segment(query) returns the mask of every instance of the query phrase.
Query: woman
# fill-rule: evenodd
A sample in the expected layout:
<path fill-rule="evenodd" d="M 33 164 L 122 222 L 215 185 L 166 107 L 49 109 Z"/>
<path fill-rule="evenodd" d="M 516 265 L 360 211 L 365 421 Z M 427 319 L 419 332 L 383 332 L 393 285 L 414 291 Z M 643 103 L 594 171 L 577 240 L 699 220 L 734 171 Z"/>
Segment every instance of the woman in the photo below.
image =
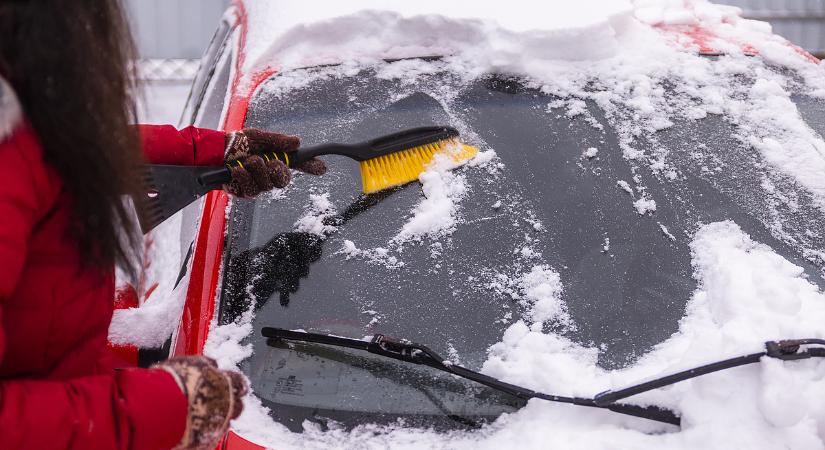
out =
<path fill-rule="evenodd" d="M 0 449 L 107 449 L 212 448 L 239 412 L 246 385 L 242 375 L 216 369 L 214 362 L 202 357 L 175 358 L 148 369 L 131 368 L 114 371 L 105 349 L 108 326 L 112 315 L 115 264 L 130 270 L 129 262 L 136 244 L 135 227 L 122 200 L 123 195 L 138 192 L 135 173 L 143 157 L 154 163 L 219 165 L 226 159 L 242 159 L 244 169 L 235 169 L 227 191 L 247 197 L 289 182 L 290 171 L 279 162 L 265 162 L 255 154 L 268 149 L 295 150 L 299 144 L 296 138 L 249 129 L 227 135 L 222 132 L 192 128 L 179 131 L 171 127 L 130 126 L 132 78 L 129 70 L 133 49 L 119 3 L 114 0 L 15 0 L 0 2 L 0 219 L 0 420 Z M 302 169 L 319 175 L 326 169 L 317 159 Z"/>

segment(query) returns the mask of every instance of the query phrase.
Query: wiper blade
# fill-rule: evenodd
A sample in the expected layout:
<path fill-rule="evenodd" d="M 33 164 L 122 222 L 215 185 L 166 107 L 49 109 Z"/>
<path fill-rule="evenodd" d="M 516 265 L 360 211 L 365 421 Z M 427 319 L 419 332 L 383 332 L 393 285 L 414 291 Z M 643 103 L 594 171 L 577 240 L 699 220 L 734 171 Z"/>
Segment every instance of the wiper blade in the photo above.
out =
<path fill-rule="evenodd" d="M 640 383 L 621 389 L 603 392 L 596 395 L 594 399 L 546 394 L 508 383 L 454 364 L 445 360 L 426 346 L 377 334 L 369 341 L 267 327 L 262 330 L 263 336 L 274 339 L 309 342 L 356 349 L 407 362 L 424 365 L 468 379 L 523 399 L 537 398 L 549 401 L 606 409 L 615 412 L 674 425 L 680 425 L 680 418 L 674 411 L 655 406 L 641 406 L 619 403 L 615 403 L 625 398 L 707 374 L 731 368 L 759 362 L 762 357 L 768 357 L 784 360 L 798 360 L 816 357 L 825 357 L 825 339 L 816 338 L 772 341 L 766 342 L 765 351 L 719 361 Z"/>
<path fill-rule="evenodd" d="M 598 404 L 595 399 L 547 394 L 539 392 L 520 386 L 508 383 L 452 363 L 443 358 L 426 346 L 377 334 L 369 341 L 312 333 L 266 327 L 262 329 L 262 336 L 272 339 L 315 343 L 360 350 L 410 363 L 428 366 L 478 383 L 525 400 L 536 398 L 549 401 L 605 409 L 615 412 L 679 426 L 680 422 L 679 416 L 670 410 L 654 406 L 642 406 L 611 402 L 607 404 Z"/>

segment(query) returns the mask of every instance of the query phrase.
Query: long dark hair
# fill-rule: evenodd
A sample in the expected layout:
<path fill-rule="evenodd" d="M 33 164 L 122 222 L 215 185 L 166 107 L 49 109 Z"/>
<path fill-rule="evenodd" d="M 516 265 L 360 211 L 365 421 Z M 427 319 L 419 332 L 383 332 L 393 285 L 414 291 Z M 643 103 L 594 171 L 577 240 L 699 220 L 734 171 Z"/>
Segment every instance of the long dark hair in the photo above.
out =
<path fill-rule="evenodd" d="M 134 173 L 140 161 L 139 142 L 131 123 L 134 117 L 134 47 L 122 6 L 118 0 L 3 0 L 0 4 L 0 74 L 6 77 L 15 90 L 25 113 L 40 139 L 46 162 L 56 169 L 71 200 L 74 215 L 70 233 L 86 263 L 101 267 L 115 263 L 131 271 L 130 261 L 137 239 L 131 211 L 122 201 L 122 195 L 135 192 L 137 182 Z"/>

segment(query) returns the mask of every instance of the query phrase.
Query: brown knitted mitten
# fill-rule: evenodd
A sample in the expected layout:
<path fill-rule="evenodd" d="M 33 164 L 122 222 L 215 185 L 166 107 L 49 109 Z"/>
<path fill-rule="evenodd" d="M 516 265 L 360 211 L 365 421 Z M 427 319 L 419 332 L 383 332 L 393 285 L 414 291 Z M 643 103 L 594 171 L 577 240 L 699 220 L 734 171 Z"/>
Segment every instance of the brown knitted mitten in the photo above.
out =
<path fill-rule="evenodd" d="M 167 371 L 175 378 L 187 399 L 189 404 L 186 428 L 180 443 L 174 448 L 178 450 L 190 450 L 213 449 L 229 427 L 229 422 L 239 416 L 243 409 L 242 398 L 248 391 L 246 380 L 240 373 L 219 370 L 214 360 L 201 356 L 188 356 L 169 359 L 153 366 Z"/>

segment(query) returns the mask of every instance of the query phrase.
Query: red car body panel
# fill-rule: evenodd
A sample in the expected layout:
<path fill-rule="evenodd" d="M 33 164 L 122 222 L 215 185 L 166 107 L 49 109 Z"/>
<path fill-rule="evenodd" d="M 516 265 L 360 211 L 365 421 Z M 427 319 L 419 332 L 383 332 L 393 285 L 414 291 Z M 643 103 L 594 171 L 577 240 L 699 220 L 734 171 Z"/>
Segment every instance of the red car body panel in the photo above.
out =
<path fill-rule="evenodd" d="M 720 37 L 710 29 L 696 25 L 659 25 L 655 27 L 677 45 L 684 45 L 687 49 L 696 48 L 700 54 L 707 55 L 720 55 L 725 52 L 714 46 L 714 41 L 725 40 L 739 47 L 742 52 L 749 56 L 756 56 L 760 54 L 757 48 L 747 42 L 733 41 L 729 39 Z M 805 50 L 789 42 L 786 44 L 799 54 L 815 64 L 819 64 L 820 60 Z"/>
<path fill-rule="evenodd" d="M 259 450 L 265 448 L 243 438 L 237 434 L 231 431 L 229 431 L 218 446 L 218 449 L 223 450 Z"/>
<path fill-rule="evenodd" d="M 174 349 L 174 356 L 184 355 L 201 354 L 208 335 L 209 327 L 214 315 L 224 243 L 225 214 L 228 203 L 228 195 L 222 191 L 213 191 L 205 198 L 203 213 L 195 246 L 188 289 Z"/>

